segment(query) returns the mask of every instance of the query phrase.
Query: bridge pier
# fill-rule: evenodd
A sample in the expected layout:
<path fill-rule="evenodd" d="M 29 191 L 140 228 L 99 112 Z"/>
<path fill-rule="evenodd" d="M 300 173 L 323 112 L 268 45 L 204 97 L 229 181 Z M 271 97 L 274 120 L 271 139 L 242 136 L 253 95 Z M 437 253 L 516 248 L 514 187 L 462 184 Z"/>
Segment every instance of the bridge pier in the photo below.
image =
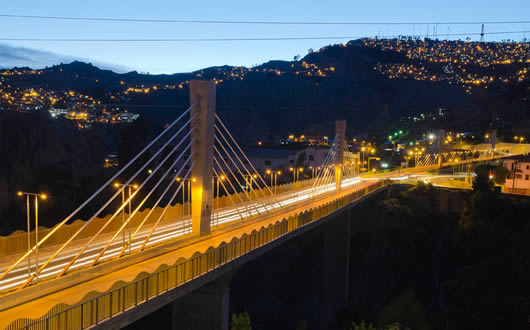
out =
<path fill-rule="evenodd" d="M 347 306 L 348 299 L 349 275 L 350 241 L 350 225 L 351 209 L 349 208 L 334 216 L 331 221 L 327 221 L 323 226 L 323 237 L 322 288 L 320 306 L 321 310 L 320 325 L 320 329 L 327 329 L 336 322 L 338 313 Z"/>
<path fill-rule="evenodd" d="M 229 301 L 230 279 L 222 279 L 204 285 L 176 301 L 172 303 L 171 308 L 172 329 L 177 330 L 200 330 L 204 329 L 221 330 L 229 330 Z"/>
<path fill-rule="evenodd" d="M 213 186 L 212 182 L 213 176 L 213 150 L 215 130 L 215 116 L 216 86 L 214 81 L 196 80 L 190 81 L 190 104 L 194 105 L 190 112 L 191 117 L 194 118 L 190 125 L 196 128 L 192 130 L 191 137 L 195 139 L 190 149 L 194 152 L 193 160 L 195 163 L 192 169 L 191 174 L 192 233 L 202 236 L 210 234 L 211 230 L 211 218 L 213 198 Z"/>

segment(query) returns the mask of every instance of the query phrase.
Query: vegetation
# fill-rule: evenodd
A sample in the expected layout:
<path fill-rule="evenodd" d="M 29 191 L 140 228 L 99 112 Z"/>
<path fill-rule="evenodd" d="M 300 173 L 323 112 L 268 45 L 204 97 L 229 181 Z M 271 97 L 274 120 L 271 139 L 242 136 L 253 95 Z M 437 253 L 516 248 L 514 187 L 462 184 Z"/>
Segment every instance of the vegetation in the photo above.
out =
<path fill-rule="evenodd" d="M 367 325 L 364 320 L 358 325 L 354 322 L 351 329 L 352 330 L 410 330 L 410 328 L 403 326 L 402 325 L 398 323 L 394 323 L 381 328 L 374 327 L 372 323 L 371 323 Z"/>
<path fill-rule="evenodd" d="M 408 288 L 389 305 L 384 308 L 379 317 L 378 323 L 385 325 L 385 329 L 409 329 L 407 328 L 398 326 L 394 323 L 396 320 L 403 324 L 407 325 L 414 329 L 430 330 L 431 328 L 427 320 L 425 307 L 419 302 L 413 290 Z"/>
<path fill-rule="evenodd" d="M 252 330 L 252 327 L 250 317 L 248 313 L 244 312 L 245 313 L 237 314 L 232 314 L 231 326 L 231 330 Z"/>
<path fill-rule="evenodd" d="M 380 214 L 375 206 L 363 205 L 356 212 L 361 218 L 366 210 L 373 228 L 363 233 L 358 239 L 371 243 L 373 249 L 382 244 L 395 257 L 387 259 L 376 259 L 369 262 L 381 265 L 377 269 L 390 271 L 392 286 L 369 280 L 364 276 L 363 285 L 371 286 L 371 293 L 376 297 L 383 295 L 392 297 L 383 306 L 379 305 L 366 309 L 361 305 L 352 305 L 352 319 L 367 318 L 377 322 L 356 324 L 352 329 L 383 329 L 394 322 L 415 329 L 526 329 L 530 299 L 530 284 L 527 280 L 530 276 L 530 224 L 527 216 L 530 212 L 530 199 L 504 195 L 494 191 L 490 173 L 499 173 L 499 167 L 483 167 L 478 169 L 473 192 L 459 192 L 435 189 L 428 185 L 421 184 L 407 188 L 393 188 L 390 195 L 377 202 Z M 389 235 L 384 241 L 373 241 L 375 237 Z M 363 304 L 374 304 L 366 297 Z M 385 288 L 384 294 L 376 288 L 380 286 Z M 453 209 L 447 209 L 446 205 L 453 205 Z M 400 272 L 407 272 L 404 279 Z M 360 248 L 356 241 L 356 249 Z"/>

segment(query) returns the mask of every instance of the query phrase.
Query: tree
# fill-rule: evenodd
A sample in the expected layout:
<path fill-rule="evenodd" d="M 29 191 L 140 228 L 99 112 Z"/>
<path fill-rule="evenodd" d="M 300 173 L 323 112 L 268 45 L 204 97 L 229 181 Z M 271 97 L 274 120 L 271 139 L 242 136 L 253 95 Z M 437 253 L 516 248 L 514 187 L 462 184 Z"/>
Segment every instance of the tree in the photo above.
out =
<path fill-rule="evenodd" d="M 493 188 L 493 184 L 492 180 L 490 180 L 489 176 L 492 171 L 492 167 L 487 165 L 482 165 L 477 167 L 475 171 L 476 175 L 475 179 L 473 181 L 473 190 L 476 191 L 484 191 L 482 192 L 491 191 Z"/>
<path fill-rule="evenodd" d="M 494 180 L 495 184 L 502 185 L 506 182 L 506 179 L 509 173 L 509 170 L 505 167 L 502 165 L 500 165 L 496 167 L 493 172 L 494 176 Z"/>
<path fill-rule="evenodd" d="M 368 325 L 367 326 L 364 320 L 358 325 L 354 322 L 353 322 L 351 330 L 377 330 L 375 326 L 371 323 Z"/>
<path fill-rule="evenodd" d="M 232 314 L 231 326 L 231 330 L 252 330 L 252 327 L 250 317 L 249 315 L 246 311 L 245 313 L 239 314 Z"/>
<path fill-rule="evenodd" d="M 351 330 L 377 330 L 377 328 L 371 323 L 367 325 L 364 320 L 359 324 L 358 325 L 354 322 L 352 326 Z M 393 323 L 386 326 L 382 328 L 378 328 L 381 330 L 410 330 L 410 328 L 400 325 L 402 324 L 397 323 Z"/>
<path fill-rule="evenodd" d="M 410 326 L 414 329 L 422 329 L 427 330 L 431 328 L 427 321 L 426 311 L 422 304 L 418 300 L 413 290 L 411 289 L 407 289 L 389 305 L 386 306 L 380 314 L 378 323 L 384 326 L 386 329 L 407 329 L 401 326 L 396 328 L 396 319 Z"/>

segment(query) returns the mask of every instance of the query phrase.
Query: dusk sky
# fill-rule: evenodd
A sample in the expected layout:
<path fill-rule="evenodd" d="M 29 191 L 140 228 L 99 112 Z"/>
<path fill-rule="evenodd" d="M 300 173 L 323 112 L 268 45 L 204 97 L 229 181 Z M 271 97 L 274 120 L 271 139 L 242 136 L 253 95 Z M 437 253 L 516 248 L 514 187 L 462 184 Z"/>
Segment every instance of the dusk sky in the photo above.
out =
<path fill-rule="evenodd" d="M 113 39 L 148 39 L 310 37 L 348 36 L 347 39 L 277 41 L 169 42 L 74 42 L 0 41 L 0 68 L 26 65 L 37 68 L 78 59 L 121 72 L 133 70 L 154 73 L 166 73 L 185 72 L 216 65 L 237 65 L 250 66 L 274 59 L 291 60 L 296 54 L 305 55 L 309 48 L 317 49 L 327 44 L 344 42 L 357 37 L 371 37 L 377 35 L 419 34 L 423 36 L 427 33 L 427 25 L 263 25 L 115 22 L 37 19 L 0 17 L 0 38 Z M 336 22 L 405 22 L 508 21 L 528 20 L 529 0 L 515 0 L 507 2 L 471 0 L 425 1 L 414 0 L 404 1 L 302 1 L 298 0 L 284 1 L 273 0 L 265 2 L 247 1 L 106 1 L 96 0 L 77 2 L 74 7 L 71 1 L 43 1 L 30 0 L 3 2 L 0 14 L 84 17 L 195 20 L 287 21 Z M 437 28 L 439 38 L 446 38 L 447 34 L 462 33 L 480 33 L 480 25 L 440 25 Z M 500 25 L 486 25 L 486 32 L 503 31 L 530 31 L 530 24 L 504 24 Z M 487 35 L 485 40 L 522 39 L 530 33 Z M 449 39 L 465 39 L 465 36 L 453 36 Z M 433 35 L 433 26 L 430 24 L 428 34 Z"/>

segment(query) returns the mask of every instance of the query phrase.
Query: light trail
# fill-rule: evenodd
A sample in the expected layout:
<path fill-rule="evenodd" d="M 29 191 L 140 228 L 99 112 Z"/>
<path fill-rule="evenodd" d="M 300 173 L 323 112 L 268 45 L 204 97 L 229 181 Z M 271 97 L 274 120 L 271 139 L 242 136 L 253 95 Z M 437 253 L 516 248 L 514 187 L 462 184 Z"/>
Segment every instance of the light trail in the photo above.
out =
<path fill-rule="evenodd" d="M 260 214 L 264 214 L 272 210 L 277 211 L 286 206 L 291 206 L 318 198 L 322 198 L 327 194 L 336 190 L 334 182 L 314 189 L 311 187 L 284 193 L 276 196 L 277 202 L 271 204 L 268 197 L 246 203 L 251 207 L 245 208 L 239 204 L 222 209 L 212 214 L 213 228 L 236 221 L 244 221 Z M 177 239 L 192 232 L 191 217 L 181 218 L 166 220 L 172 222 L 159 227 L 145 246 L 151 246 Z M 54 261 L 39 274 L 39 281 L 51 278 L 58 275 L 62 270 L 77 253 L 79 247 L 73 246 L 59 254 Z M 27 266 L 21 264 L 16 268 L 5 278 L 0 282 L 0 291 L 9 291 L 23 284 L 28 279 Z M 76 270 L 88 266 L 107 242 L 106 237 L 102 237 L 83 253 L 69 269 Z M 115 241 L 100 258 L 106 261 L 118 256 L 123 246 L 123 241 Z M 139 248 L 152 228 L 148 227 L 139 232 L 131 244 L 131 249 Z M 350 188 L 362 182 L 360 178 L 349 178 L 342 181 L 341 188 Z M 0 271 L 4 271 L 8 266 L 0 266 Z M 240 216 L 241 215 L 245 218 L 241 220 Z"/>

